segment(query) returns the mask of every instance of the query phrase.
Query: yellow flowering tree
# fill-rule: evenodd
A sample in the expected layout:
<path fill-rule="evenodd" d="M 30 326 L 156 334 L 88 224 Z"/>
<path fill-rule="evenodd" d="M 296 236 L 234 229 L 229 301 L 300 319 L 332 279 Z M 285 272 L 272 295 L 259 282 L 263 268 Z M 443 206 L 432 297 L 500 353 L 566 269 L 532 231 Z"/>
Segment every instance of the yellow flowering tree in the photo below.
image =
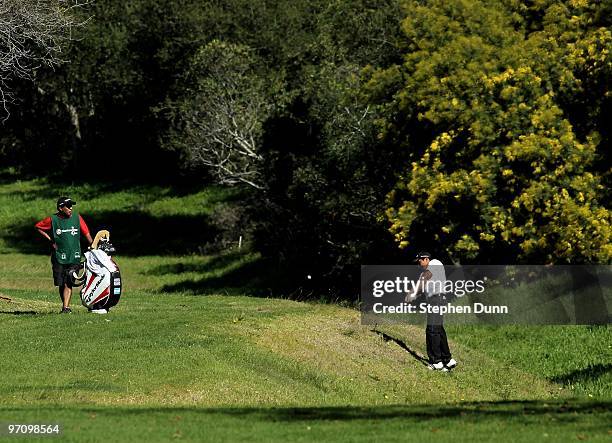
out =
<path fill-rule="evenodd" d="M 461 0 L 407 1 L 408 14 L 402 25 L 406 40 L 406 53 L 403 65 L 370 73 L 369 96 L 378 102 L 382 117 L 379 121 L 381 138 L 411 151 L 412 162 L 404 168 L 394 189 L 388 194 L 386 217 L 400 247 L 419 247 L 434 243 L 456 261 L 518 261 L 534 263 L 569 263 L 590 262 L 609 263 L 612 257 L 611 214 L 605 204 L 607 191 L 604 179 L 608 171 L 607 136 L 602 110 L 610 100 L 607 80 L 612 70 L 612 35 L 609 28 L 600 25 L 602 7 L 587 1 L 542 1 L 529 8 L 522 2 L 506 0 L 493 5 L 488 2 Z"/>

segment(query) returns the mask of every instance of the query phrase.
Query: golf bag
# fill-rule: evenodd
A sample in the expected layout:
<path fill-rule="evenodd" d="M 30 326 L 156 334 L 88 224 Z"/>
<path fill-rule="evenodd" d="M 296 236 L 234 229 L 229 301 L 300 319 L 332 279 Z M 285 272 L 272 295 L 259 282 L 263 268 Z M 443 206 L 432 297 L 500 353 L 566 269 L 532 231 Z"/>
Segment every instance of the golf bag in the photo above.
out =
<path fill-rule="evenodd" d="M 76 285 L 82 284 L 80 295 L 82 304 L 92 312 L 99 313 L 107 313 L 111 307 L 115 306 L 119 301 L 122 291 L 122 282 L 119 268 L 111 256 L 115 249 L 109 240 L 111 238 L 107 230 L 98 232 L 90 250 L 85 253 L 85 260 L 83 264 L 83 270 L 80 272 L 81 276 L 74 274 Z"/>

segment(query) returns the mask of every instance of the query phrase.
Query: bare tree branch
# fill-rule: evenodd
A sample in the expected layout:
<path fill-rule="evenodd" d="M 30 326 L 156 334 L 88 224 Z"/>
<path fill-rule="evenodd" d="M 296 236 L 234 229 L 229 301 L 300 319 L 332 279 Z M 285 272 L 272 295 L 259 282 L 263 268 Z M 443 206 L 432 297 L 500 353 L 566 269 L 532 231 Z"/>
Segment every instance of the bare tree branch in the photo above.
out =
<path fill-rule="evenodd" d="M 181 133 L 182 144 L 191 164 L 208 166 L 212 170 L 220 184 L 244 184 L 257 189 L 263 189 L 260 171 L 263 158 L 259 152 L 259 145 L 263 130 L 263 124 L 272 113 L 273 105 L 269 98 L 270 94 L 263 79 L 254 71 L 254 61 L 248 49 L 240 46 L 214 41 L 203 48 L 193 65 L 199 77 L 196 95 L 182 102 L 182 114 L 181 118 L 184 123 Z"/>
<path fill-rule="evenodd" d="M 56 66 L 66 61 L 62 57 L 62 50 L 67 41 L 71 40 L 73 28 L 84 25 L 75 15 L 75 8 L 81 8 L 94 0 L 0 0 L 0 102 L 8 118 L 7 104 L 14 99 L 8 84 L 10 80 L 16 78 L 33 79 L 36 69 L 42 66 Z"/>

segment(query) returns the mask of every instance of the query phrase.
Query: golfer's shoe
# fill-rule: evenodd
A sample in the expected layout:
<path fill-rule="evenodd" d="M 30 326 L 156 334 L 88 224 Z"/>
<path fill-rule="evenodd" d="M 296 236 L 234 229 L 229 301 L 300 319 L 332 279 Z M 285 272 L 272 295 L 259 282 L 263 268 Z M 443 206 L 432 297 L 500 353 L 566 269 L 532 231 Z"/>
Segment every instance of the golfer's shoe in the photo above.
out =
<path fill-rule="evenodd" d="M 108 312 L 108 310 L 106 309 L 94 309 L 90 310 L 90 313 L 99 314 L 107 314 Z"/>
<path fill-rule="evenodd" d="M 448 370 L 442 362 L 437 362 L 439 363 L 432 363 L 428 365 L 428 368 L 431 370 L 436 370 L 444 372 L 447 372 Z"/>
<path fill-rule="evenodd" d="M 457 365 L 457 361 L 451 358 L 445 365 L 446 368 L 448 369 L 452 369 L 456 367 Z"/>
<path fill-rule="evenodd" d="M 62 313 L 72 313 L 72 311 L 69 307 L 65 307 L 59 312 Z"/>

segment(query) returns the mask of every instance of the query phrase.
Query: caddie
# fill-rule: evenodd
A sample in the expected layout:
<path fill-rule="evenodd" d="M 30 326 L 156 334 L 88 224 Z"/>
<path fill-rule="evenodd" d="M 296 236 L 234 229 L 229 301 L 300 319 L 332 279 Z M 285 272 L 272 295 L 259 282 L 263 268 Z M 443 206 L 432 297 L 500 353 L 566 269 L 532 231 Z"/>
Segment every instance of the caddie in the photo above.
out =
<path fill-rule="evenodd" d="M 88 227 L 84 220 L 77 212 L 72 209 L 76 202 L 69 197 L 64 196 L 57 200 L 57 212 L 35 224 L 35 228 L 49 243 L 51 247 L 51 260 L 54 283 L 58 288 L 62 306 L 61 313 L 68 313 L 72 312 L 69 306 L 72 293 L 72 284 L 68 273 L 79 269 L 82 255 L 81 251 L 80 238 L 83 234 L 90 246 L 93 241 Z"/>

